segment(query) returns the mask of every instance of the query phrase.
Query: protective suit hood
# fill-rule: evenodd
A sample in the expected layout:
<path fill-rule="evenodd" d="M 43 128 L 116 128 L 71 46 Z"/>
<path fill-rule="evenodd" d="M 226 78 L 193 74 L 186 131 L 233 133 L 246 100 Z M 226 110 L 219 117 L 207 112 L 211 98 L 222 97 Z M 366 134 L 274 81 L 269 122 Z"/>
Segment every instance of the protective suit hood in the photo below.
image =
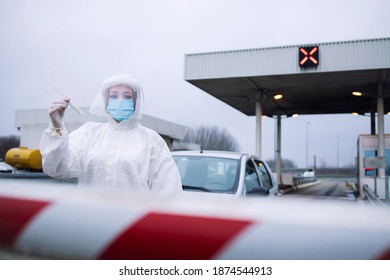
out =
<path fill-rule="evenodd" d="M 142 119 L 143 113 L 143 95 L 142 86 L 139 80 L 129 74 L 123 73 L 114 75 L 104 80 L 100 91 L 95 98 L 89 110 L 91 114 L 101 116 L 106 116 L 110 123 L 114 124 L 123 125 L 134 123 L 134 121 L 138 122 Z M 136 95 L 135 110 L 133 115 L 128 119 L 119 123 L 116 122 L 108 113 L 106 109 L 108 100 L 107 95 L 110 88 L 119 85 L 123 85 L 127 86 L 133 90 Z"/>

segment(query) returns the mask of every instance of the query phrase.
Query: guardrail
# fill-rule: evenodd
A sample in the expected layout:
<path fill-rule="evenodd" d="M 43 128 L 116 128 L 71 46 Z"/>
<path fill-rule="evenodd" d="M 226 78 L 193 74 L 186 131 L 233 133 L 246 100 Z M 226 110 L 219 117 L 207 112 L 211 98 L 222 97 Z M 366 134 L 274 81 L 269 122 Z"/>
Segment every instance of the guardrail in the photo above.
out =
<path fill-rule="evenodd" d="M 365 195 L 365 196 L 370 203 L 378 206 L 387 207 L 387 205 L 383 203 L 373 191 L 369 188 L 367 184 L 364 184 L 363 187 L 363 191 Z"/>
<path fill-rule="evenodd" d="M 293 185 L 294 187 L 317 181 L 317 178 L 315 177 L 294 177 L 293 180 Z"/>
<path fill-rule="evenodd" d="M 316 176 L 303 176 L 302 174 L 286 173 L 282 173 L 279 188 L 282 189 L 297 188 L 295 187 L 309 183 L 316 182 L 317 180 Z"/>

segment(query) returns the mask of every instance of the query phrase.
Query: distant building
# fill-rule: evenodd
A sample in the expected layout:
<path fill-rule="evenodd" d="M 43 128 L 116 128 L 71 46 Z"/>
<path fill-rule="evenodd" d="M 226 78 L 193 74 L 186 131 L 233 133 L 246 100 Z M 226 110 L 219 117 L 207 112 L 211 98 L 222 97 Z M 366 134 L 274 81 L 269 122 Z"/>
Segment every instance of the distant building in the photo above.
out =
<path fill-rule="evenodd" d="M 43 131 L 48 127 L 50 120 L 47 109 L 26 109 L 24 110 L 16 110 L 15 119 L 15 125 L 21 133 L 21 141 L 20 145 L 28 148 L 35 149 L 39 148 L 39 144 Z M 140 124 L 157 132 L 166 142 L 171 151 L 174 150 L 184 150 L 199 149 L 200 146 L 196 144 L 182 142 L 188 127 L 178 124 L 153 117 L 145 114 Z M 86 115 L 82 116 L 70 108 L 66 113 L 64 117 L 64 122 L 68 132 L 72 132 L 87 122 L 91 121 L 100 122 L 106 122 L 106 117 L 101 117 L 89 114 L 88 108 L 81 108 Z"/>

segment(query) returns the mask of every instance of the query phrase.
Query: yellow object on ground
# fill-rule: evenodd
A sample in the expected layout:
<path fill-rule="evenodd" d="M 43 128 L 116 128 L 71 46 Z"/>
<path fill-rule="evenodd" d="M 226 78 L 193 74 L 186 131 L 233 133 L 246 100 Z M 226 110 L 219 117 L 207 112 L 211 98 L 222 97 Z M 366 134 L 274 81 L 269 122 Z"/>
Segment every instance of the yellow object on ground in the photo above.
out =
<path fill-rule="evenodd" d="M 6 155 L 5 156 L 5 161 L 9 164 L 19 169 L 28 169 L 41 170 L 42 168 L 42 157 L 40 152 L 39 149 L 29 149 L 25 147 L 20 147 L 16 148 L 13 148 L 7 151 Z"/>

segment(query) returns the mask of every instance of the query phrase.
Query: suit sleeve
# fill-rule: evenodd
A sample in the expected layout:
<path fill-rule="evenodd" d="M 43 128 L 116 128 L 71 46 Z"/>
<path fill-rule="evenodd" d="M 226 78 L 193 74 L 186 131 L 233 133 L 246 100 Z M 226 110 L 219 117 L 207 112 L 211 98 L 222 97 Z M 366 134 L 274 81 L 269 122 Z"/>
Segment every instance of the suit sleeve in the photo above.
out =
<path fill-rule="evenodd" d="M 47 128 L 42 135 L 40 143 L 40 151 L 42 155 L 42 164 L 44 173 L 45 173 L 54 178 L 61 179 L 66 179 L 79 178 L 82 171 L 82 156 L 87 144 L 88 132 L 87 125 L 85 125 L 69 134 L 64 125 L 61 129 L 60 134 L 51 127 Z"/>
<path fill-rule="evenodd" d="M 149 185 L 152 192 L 165 193 L 176 193 L 182 191 L 182 184 L 179 172 L 177 166 L 165 141 L 161 137 L 161 141 L 159 138 L 158 144 L 155 150 L 155 155 L 152 157 L 151 162 L 149 178 Z"/>

